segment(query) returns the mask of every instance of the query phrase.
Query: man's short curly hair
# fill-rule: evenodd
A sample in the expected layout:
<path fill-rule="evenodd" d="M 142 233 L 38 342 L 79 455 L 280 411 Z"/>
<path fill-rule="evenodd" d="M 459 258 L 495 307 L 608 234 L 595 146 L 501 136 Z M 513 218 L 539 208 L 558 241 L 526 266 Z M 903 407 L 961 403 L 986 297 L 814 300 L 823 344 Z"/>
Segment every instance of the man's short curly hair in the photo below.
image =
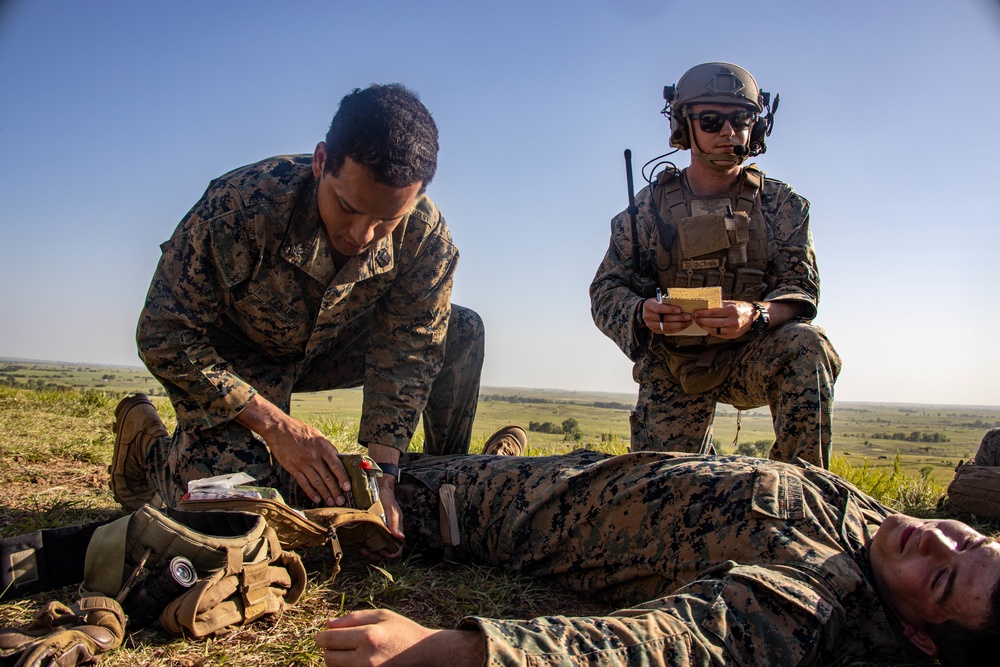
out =
<path fill-rule="evenodd" d="M 364 89 L 356 89 L 342 99 L 326 136 L 326 161 L 324 167 L 326 172 L 337 176 L 347 157 L 371 170 L 377 182 L 394 187 L 403 187 L 421 182 L 421 193 L 431 181 L 436 171 L 438 149 L 438 131 L 431 115 L 415 93 L 399 83 L 374 84 Z"/>

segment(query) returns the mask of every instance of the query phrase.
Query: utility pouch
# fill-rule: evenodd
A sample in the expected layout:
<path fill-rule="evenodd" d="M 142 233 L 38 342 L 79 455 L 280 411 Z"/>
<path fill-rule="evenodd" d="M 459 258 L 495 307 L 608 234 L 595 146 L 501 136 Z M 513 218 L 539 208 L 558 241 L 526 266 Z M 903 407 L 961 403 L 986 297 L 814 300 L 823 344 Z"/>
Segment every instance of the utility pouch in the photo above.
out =
<path fill-rule="evenodd" d="M 719 214 L 708 214 L 677 219 L 678 236 L 682 260 L 695 258 L 722 250 L 726 250 L 732 245 L 727 231 L 726 216 Z"/>
<path fill-rule="evenodd" d="M 168 633 L 199 638 L 227 633 L 236 627 L 252 622 L 266 615 L 280 612 L 297 602 L 304 591 L 306 583 L 306 572 L 299 556 L 293 552 L 283 551 L 273 530 L 268 527 L 264 536 L 268 542 L 269 559 L 245 564 L 235 550 L 229 552 L 230 559 L 225 567 L 200 580 L 186 592 L 167 605 L 160 616 L 160 624 Z"/>
<path fill-rule="evenodd" d="M 750 239 L 748 214 L 738 210 L 731 215 L 715 214 L 699 215 L 678 219 L 677 223 L 682 261 L 696 258 L 726 250 L 728 263 L 746 263 L 746 247 Z"/>
<path fill-rule="evenodd" d="M 736 353 L 733 349 L 719 345 L 696 348 L 671 348 L 665 345 L 661 348 L 661 355 L 672 374 L 679 382 L 687 394 L 698 394 L 715 388 L 727 379 L 731 371 L 731 362 Z"/>

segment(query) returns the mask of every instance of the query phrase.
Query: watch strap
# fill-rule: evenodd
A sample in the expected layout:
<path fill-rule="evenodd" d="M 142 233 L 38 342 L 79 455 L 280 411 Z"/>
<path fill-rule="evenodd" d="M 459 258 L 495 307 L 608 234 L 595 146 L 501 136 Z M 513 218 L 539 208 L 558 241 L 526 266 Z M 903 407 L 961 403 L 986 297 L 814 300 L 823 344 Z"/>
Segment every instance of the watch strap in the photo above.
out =
<path fill-rule="evenodd" d="M 395 477 L 397 482 L 400 480 L 401 474 L 400 468 L 395 464 L 376 462 L 376 463 L 383 473 Z"/>
<path fill-rule="evenodd" d="M 757 316 L 751 326 L 751 331 L 755 334 L 761 334 L 768 330 L 770 320 L 769 315 L 762 302 L 753 302 L 752 304 L 757 312 Z"/>

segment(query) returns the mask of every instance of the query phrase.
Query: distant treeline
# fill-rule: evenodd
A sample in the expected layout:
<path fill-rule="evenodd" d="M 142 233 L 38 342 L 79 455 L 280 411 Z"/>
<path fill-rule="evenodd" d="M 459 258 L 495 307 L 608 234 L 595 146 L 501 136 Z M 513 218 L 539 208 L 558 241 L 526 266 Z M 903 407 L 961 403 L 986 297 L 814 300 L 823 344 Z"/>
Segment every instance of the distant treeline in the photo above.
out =
<path fill-rule="evenodd" d="M 501 402 L 527 404 L 567 404 L 567 401 L 557 401 L 550 399 L 534 397 L 528 397 L 517 395 L 487 394 L 480 395 L 480 400 L 486 402 Z M 605 409 L 624 410 L 632 410 L 633 406 L 629 404 L 617 402 L 596 401 L 589 403 L 573 403 L 571 404 Z"/>
<path fill-rule="evenodd" d="M 529 422 L 529 431 L 554 434 L 564 434 L 564 440 L 574 440 L 578 441 L 582 439 L 582 432 L 580 428 L 578 420 L 574 418 L 568 418 L 561 423 L 561 425 L 557 425 L 552 422 Z"/>
<path fill-rule="evenodd" d="M 872 433 L 869 437 L 873 439 L 894 440 L 910 442 L 939 443 L 945 443 L 951 441 L 948 437 L 938 432 L 929 433 L 927 432 L 914 431 L 908 434 L 901 432 L 891 433 Z M 865 437 L 863 433 L 861 437 Z"/>

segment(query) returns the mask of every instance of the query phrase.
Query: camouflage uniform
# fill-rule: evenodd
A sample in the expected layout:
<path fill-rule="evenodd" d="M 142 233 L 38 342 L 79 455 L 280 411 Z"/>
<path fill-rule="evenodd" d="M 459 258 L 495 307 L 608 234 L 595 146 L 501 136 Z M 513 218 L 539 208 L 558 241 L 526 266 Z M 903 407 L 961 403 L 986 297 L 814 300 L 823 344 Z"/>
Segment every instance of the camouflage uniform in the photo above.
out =
<path fill-rule="evenodd" d="M 147 469 L 156 476 L 152 481 L 167 502 L 176 501 L 189 479 L 242 470 L 296 498 L 294 479 L 272 461 L 264 442 L 233 420 L 257 392 L 287 413 L 292 391 L 313 391 L 365 385 L 359 440 L 406 450 L 423 411 L 427 452 L 441 454 L 467 453 L 476 409 L 484 343 L 483 322 L 473 311 L 449 304 L 458 254 L 442 215 L 427 197 L 420 198 L 411 214 L 373 248 L 338 267 L 334 263 L 319 213 L 310 155 L 276 157 L 232 171 L 214 181 L 164 245 L 138 326 L 137 338 L 141 359 L 169 392 L 179 424 L 172 439 L 161 438 L 147 453 Z"/>
<path fill-rule="evenodd" d="M 809 225 L 809 203 L 784 183 L 766 177 L 757 204 L 766 229 L 766 269 L 759 285 L 733 287 L 732 299 L 794 302 L 806 306 L 805 316 L 758 335 L 747 334 L 733 342 L 706 336 L 705 343 L 678 349 L 672 337 L 660 337 L 635 321 L 642 298 L 629 287 L 634 272 L 631 223 L 626 211 L 613 218 L 610 246 L 590 287 L 594 323 L 634 362 L 633 378 L 640 385 L 636 408 L 632 415 L 632 450 L 710 452 L 712 421 L 719 401 L 743 409 L 767 405 L 771 409 L 776 439 L 770 458 L 788 462 L 798 457 L 820 466 L 829 466 L 834 383 L 840 369 L 840 360 L 823 330 L 808 323 L 816 314 L 820 283 Z M 704 352 L 712 353 L 710 371 L 719 370 L 719 384 L 702 392 L 687 392 L 667 365 L 664 355 L 682 353 L 695 357 Z M 655 266 L 659 237 L 656 205 L 651 187 L 645 187 L 637 196 L 637 233 L 640 248 Z M 683 184 L 685 201 L 698 201 Z M 679 263 L 677 244 L 673 243 L 673 261 Z M 737 191 L 735 186 L 731 196 L 735 202 Z"/>
<path fill-rule="evenodd" d="M 397 496 L 405 515 L 407 537 L 420 548 L 440 547 L 438 491 L 443 484 L 454 484 L 460 545 L 444 548 L 447 557 L 495 565 L 526 576 L 552 578 L 563 586 L 625 607 L 604 618 L 547 617 L 525 620 L 464 619 L 460 626 L 483 632 L 488 665 L 790 665 L 811 664 L 822 657 L 863 655 L 898 650 L 900 643 L 875 589 L 866 550 L 873 533 L 889 511 L 845 481 L 820 468 L 742 457 L 702 457 L 643 452 L 614 457 L 580 450 L 566 456 L 423 458 L 405 465 Z"/>

